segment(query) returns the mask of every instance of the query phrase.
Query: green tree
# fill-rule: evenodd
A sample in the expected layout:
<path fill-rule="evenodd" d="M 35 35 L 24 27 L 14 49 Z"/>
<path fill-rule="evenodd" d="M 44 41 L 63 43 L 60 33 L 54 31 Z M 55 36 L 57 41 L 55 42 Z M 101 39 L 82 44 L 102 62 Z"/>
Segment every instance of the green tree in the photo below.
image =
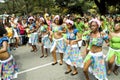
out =
<path fill-rule="evenodd" d="M 26 14 L 31 13 L 44 13 L 45 9 L 49 10 L 48 11 L 48 12 L 52 13 L 56 14 L 55 13 L 59 14 L 58 13 L 64 14 L 71 13 L 75 13 L 82 14 L 89 11 L 90 10 L 97 10 L 95 11 L 103 15 L 109 13 L 120 13 L 120 0 L 5 0 L 5 3 L 0 3 L 0 7 L 1 11 L 0 13 L 4 13 L 4 11 L 6 11 L 11 14 L 14 13 Z"/>

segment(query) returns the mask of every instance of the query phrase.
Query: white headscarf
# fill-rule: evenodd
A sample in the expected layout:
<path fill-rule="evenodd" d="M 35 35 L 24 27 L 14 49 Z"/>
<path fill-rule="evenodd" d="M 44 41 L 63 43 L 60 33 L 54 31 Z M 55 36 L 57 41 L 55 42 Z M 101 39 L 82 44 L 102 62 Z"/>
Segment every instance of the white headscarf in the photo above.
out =
<path fill-rule="evenodd" d="M 54 22 L 57 18 L 60 19 L 60 16 L 58 15 L 56 15 L 53 20 Z"/>
<path fill-rule="evenodd" d="M 36 20 L 32 17 L 34 16 L 32 16 L 28 18 L 28 23 L 31 19 L 34 20 L 34 21 Z"/>
<path fill-rule="evenodd" d="M 40 21 L 41 19 L 44 23 L 45 21 L 46 20 L 42 17 L 40 17 Z"/>
<path fill-rule="evenodd" d="M 89 23 L 94 22 L 96 22 L 100 28 L 101 25 L 101 23 L 96 17 L 94 20 L 94 18 L 90 20 Z"/>
<path fill-rule="evenodd" d="M 74 22 L 71 20 L 67 19 L 66 22 L 68 24 L 74 25 Z"/>

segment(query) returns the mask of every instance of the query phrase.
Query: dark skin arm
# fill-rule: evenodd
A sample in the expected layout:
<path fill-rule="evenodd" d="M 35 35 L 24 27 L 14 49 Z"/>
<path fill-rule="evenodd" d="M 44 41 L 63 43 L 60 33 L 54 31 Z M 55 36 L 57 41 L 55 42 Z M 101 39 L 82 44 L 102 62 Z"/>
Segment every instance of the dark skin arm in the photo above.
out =
<path fill-rule="evenodd" d="M 1 44 L 4 46 L 0 49 L 0 53 L 3 53 L 7 51 L 8 43 L 9 42 L 5 41 Z"/>
<path fill-rule="evenodd" d="M 66 33 L 66 28 L 64 27 L 61 32 L 62 33 Z"/>
<path fill-rule="evenodd" d="M 32 33 L 36 31 L 38 29 L 34 28 L 28 32 L 31 33 Z"/>
<path fill-rule="evenodd" d="M 79 33 L 78 32 L 76 36 L 79 38 L 75 40 L 72 40 L 71 44 L 73 42 L 77 42 L 81 40 L 82 40 L 82 35 Z"/>

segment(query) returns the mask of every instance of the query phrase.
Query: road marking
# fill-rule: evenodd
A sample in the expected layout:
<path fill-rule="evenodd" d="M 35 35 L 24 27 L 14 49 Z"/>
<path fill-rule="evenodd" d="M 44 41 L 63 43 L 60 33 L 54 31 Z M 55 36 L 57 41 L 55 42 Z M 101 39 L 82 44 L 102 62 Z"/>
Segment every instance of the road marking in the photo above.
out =
<path fill-rule="evenodd" d="M 48 66 L 52 64 L 52 63 L 53 62 L 42 65 L 32 68 L 22 71 L 18 72 L 18 74 L 22 74 L 28 72 L 39 69 L 40 68 L 42 68 Z M 59 59 L 58 62 L 60 61 Z"/>

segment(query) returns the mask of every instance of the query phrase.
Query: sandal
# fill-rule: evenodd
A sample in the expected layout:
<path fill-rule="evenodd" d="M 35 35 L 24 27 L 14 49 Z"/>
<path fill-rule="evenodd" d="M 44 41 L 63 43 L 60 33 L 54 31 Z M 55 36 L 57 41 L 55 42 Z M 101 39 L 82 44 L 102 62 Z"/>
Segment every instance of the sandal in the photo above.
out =
<path fill-rule="evenodd" d="M 54 63 L 51 64 L 54 65 L 58 63 L 59 62 L 56 62 Z"/>
<path fill-rule="evenodd" d="M 66 71 L 65 74 L 67 74 L 71 72 L 73 70 L 68 70 L 70 71 Z"/>
<path fill-rule="evenodd" d="M 71 76 L 73 76 L 79 73 L 77 72 L 75 73 L 71 73 Z"/>
<path fill-rule="evenodd" d="M 45 56 L 43 55 L 41 56 L 39 57 L 41 58 Z"/>

